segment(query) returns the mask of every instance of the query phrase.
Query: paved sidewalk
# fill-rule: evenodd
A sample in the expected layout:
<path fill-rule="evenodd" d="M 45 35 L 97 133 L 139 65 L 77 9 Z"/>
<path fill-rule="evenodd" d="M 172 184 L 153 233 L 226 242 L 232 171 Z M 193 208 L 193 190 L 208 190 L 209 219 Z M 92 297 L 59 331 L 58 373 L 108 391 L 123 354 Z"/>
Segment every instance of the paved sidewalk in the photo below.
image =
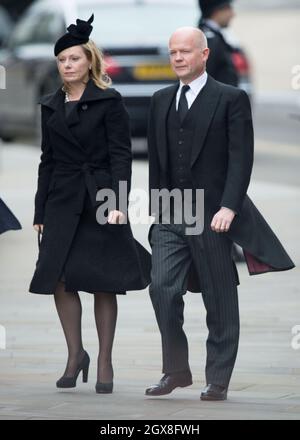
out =
<path fill-rule="evenodd" d="M 17 232 L 10 232 L 0 236 L 0 325 L 5 326 L 7 334 L 7 348 L 0 350 L 0 419 L 127 419 L 166 419 L 173 420 L 198 419 L 300 419 L 300 350 L 291 349 L 292 328 L 300 323 L 300 289 L 299 285 L 300 241 L 299 219 L 300 209 L 300 188 L 253 181 L 249 192 L 288 250 L 298 267 L 292 271 L 249 277 L 243 265 L 239 267 L 241 285 L 239 291 L 241 318 L 240 348 L 227 403 L 206 403 L 199 400 L 200 391 L 204 385 L 205 341 L 206 337 L 205 314 L 200 295 L 186 294 L 186 328 L 190 344 L 190 361 L 195 383 L 189 388 L 176 390 L 169 396 L 153 399 L 144 397 L 144 388 L 157 381 L 161 375 L 160 340 L 148 292 L 131 293 L 119 299 L 119 318 L 114 349 L 115 390 L 112 395 L 96 395 L 94 388 L 96 377 L 97 340 L 93 316 L 92 296 L 82 293 L 83 307 L 83 334 L 86 348 L 91 357 L 91 370 L 88 384 L 79 383 L 77 389 L 62 391 L 55 389 L 55 382 L 64 370 L 66 358 L 64 339 L 54 306 L 53 297 L 28 294 L 28 287 L 33 271 L 37 253 L 36 236 L 31 227 L 36 171 L 39 158 L 39 150 L 30 146 L 6 145 L 0 152 L 0 195 L 21 220 L 24 230 Z M 142 161 L 134 164 L 134 186 L 147 187 L 147 167 Z M 140 225 L 134 228 L 135 236 L 146 245 L 147 230 Z"/>

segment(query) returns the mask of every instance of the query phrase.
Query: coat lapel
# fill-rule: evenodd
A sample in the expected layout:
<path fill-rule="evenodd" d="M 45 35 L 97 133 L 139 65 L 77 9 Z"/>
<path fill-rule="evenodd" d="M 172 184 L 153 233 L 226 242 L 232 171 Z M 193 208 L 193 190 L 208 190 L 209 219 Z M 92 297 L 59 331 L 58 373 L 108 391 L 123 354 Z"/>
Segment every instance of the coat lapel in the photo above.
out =
<path fill-rule="evenodd" d="M 109 88 L 104 90 L 97 87 L 91 79 L 88 82 L 83 94 L 82 95 L 80 100 L 77 105 L 71 112 L 67 119 L 67 124 L 69 127 L 80 123 L 80 113 L 81 109 L 86 110 L 88 107 L 90 102 L 109 99 L 116 98 L 116 94 L 113 90 Z"/>
<path fill-rule="evenodd" d="M 75 138 L 72 134 L 66 122 L 65 112 L 64 105 L 64 94 L 62 90 L 58 89 L 56 93 L 43 97 L 40 101 L 41 104 L 50 107 L 53 111 L 52 115 L 48 118 L 47 125 L 65 139 L 69 142 L 77 146 L 78 148 L 83 149 L 83 148 L 80 144 Z"/>
<path fill-rule="evenodd" d="M 191 160 L 190 165 L 193 166 L 201 151 L 204 145 L 204 142 L 211 122 L 215 113 L 221 94 L 221 92 L 217 86 L 217 82 L 213 80 L 209 75 L 208 77 L 207 82 L 202 90 L 200 98 L 197 103 L 200 107 L 200 116 L 195 130 L 193 144 L 192 143 Z"/>
<path fill-rule="evenodd" d="M 87 108 L 89 102 L 98 100 L 116 98 L 115 92 L 108 88 L 108 89 L 103 90 L 96 86 L 90 78 L 80 100 L 67 119 L 65 115 L 64 101 L 65 95 L 61 88 L 57 90 L 54 94 L 47 95 L 40 99 L 40 103 L 49 107 L 54 111 L 47 121 L 48 126 L 71 143 L 75 145 L 82 150 L 86 152 L 85 146 L 84 148 L 73 135 L 69 127 L 73 126 L 80 123 L 80 109 L 84 104 Z"/>
<path fill-rule="evenodd" d="M 198 102 L 193 103 L 201 106 L 199 121 L 196 128 L 191 153 L 191 167 L 193 166 L 203 147 L 207 133 L 217 107 L 221 94 L 221 92 L 216 81 L 208 75 L 207 83 L 202 90 L 200 95 L 196 98 Z M 177 84 L 166 89 L 160 97 L 159 109 L 156 116 L 157 125 L 158 125 L 156 134 L 157 138 L 158 152 L 162 169 L 167 169 L 167 133 L 166 128 L 167 120 L 167 116 L 174 97 L 178 89 L 178 82 Z"/>
<path fill-rule="evenodd" d="M 156 120 L 158 121 L 157 132 L 156 131 L 157 138 L 158 152 L 162 170 L 167 168 L 167 133 L 166 129 L 167 121 L 167 116 L 171 106 L 174 97 L 178 89 L 178 83 L 177 85 L 172 86 L 165 90 L 161 98 L 164 98 L 159 105 L 159 110 L 156 116 Z"/>

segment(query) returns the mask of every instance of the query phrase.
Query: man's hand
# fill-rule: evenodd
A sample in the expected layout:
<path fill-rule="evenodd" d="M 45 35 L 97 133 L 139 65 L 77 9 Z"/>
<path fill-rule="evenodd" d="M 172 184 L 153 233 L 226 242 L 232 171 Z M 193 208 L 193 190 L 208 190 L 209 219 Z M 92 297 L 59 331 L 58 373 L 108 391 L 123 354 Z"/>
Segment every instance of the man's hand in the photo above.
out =
<path fill-rule="evenodd" d="M 222 232 L 228 232 L 228 231 L 235 216 L 236 215 L 234 211 L 228 208 L 224 207 L 222 207 L 214 216 L 211 225 L 211 229 L 217 233 Z"/>
<path fill-rule="evenodd" d="M 110 211 L 108 217 L 108 223 L 111 224 L 120 224 L 124 223 L 124 222 L 126 218 L 124 213 L 120 211 L 116 210 L 112 210 L 114 211 Z"/>

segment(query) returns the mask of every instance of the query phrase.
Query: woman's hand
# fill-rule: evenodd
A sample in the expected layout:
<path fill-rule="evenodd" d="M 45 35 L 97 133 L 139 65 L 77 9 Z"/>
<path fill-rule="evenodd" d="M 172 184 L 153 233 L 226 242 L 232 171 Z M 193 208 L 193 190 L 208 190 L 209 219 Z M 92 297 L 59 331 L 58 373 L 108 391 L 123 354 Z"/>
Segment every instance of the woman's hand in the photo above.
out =
<path fill-rule="evenodd" d="M 40 229 L 42 234 L 43 232 L 43 226 L 44 228 L 43 224 L 37 224 L 33 225 L 33 227 L 38 233 Z"/>
<path fill-rule="evenodd" d="M 110 211 L 108 217 L 108 223 L 111 224 L 121 224 L 125 222 L 126 217 L 124 213 L 120 211 L 116 210 L 112 210 L 114 211 Z"/>

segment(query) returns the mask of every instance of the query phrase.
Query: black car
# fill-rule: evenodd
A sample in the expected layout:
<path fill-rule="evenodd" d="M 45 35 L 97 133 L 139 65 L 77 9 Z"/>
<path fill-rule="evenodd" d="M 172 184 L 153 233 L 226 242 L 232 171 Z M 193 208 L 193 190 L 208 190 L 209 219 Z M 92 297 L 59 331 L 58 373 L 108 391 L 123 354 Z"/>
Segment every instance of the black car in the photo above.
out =
<path fill-rule="evenodd" d="M 0 95 L 0 137 L 9 140 L 21 135 L 31 135 L 37 131 L 40 122 L 39 109 L 36 104 L 41 95 L 52 92 L 61 84 L 57 71 L 56 63 L 53 53 L 53 46 L 58 37 L 65 33 L 68 25 L 79 17 L 87 20 L 93 12 L 95 16 L 91 38 L 103 49 L 108 67 L 108 73 L 113 81 L 113 86 L 123 95 L 131 120 L 132 135 L 137 138 L 146 136 L 148 110 L 151 97 L 155 91 L 174 82 L 176 78 L 169 65 L 168 42 L 171 33 L 178 27 L 187 25 L 196 26 L 199 18 L 198 0 L 170 1 L 140 0 L 37 0 L 27 11 L 17 24 L 7 46 L 0 51 L 0 64 L 6 68 L 7 87 Z"/>

